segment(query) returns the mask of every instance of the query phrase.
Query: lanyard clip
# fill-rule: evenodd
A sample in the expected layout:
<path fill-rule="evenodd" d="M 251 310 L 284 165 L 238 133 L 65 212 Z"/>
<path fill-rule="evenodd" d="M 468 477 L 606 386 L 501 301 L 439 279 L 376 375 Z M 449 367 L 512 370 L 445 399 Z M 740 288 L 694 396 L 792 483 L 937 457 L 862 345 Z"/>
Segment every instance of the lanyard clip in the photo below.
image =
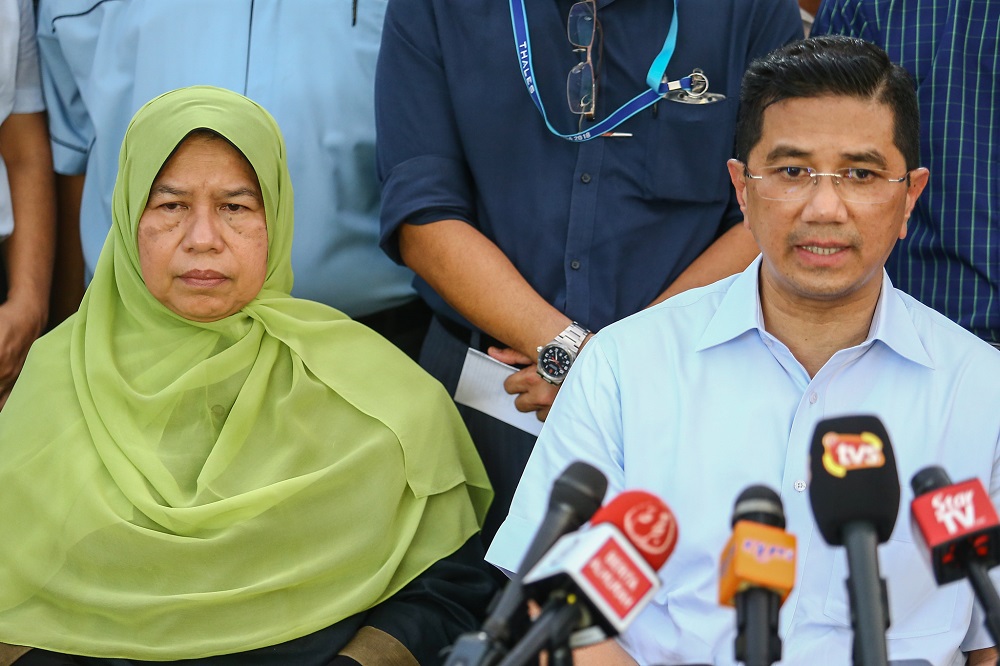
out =
<path fill-rule="evenodd" d="M 668 81 L 665 74 L 660 87 L 660 94 L 665 97 L 673 97 L 684 96 L 697 98 L 705 94 L 708 90 L 709 82 L 702 70 L 695 68 L 691 74 L 674 81 Z"/>
<path fill-rule="evenodd" d="M 659 92 L 662 98 L 672 101 L 693 104 L 706 104 L 716 102 L 725 99 L 725 95 L 708 92 L 709 82 L 707 77 L 702 70 L 695 68 L 690 75 L 675 81 L 667 81 L 664 75 Z"/>

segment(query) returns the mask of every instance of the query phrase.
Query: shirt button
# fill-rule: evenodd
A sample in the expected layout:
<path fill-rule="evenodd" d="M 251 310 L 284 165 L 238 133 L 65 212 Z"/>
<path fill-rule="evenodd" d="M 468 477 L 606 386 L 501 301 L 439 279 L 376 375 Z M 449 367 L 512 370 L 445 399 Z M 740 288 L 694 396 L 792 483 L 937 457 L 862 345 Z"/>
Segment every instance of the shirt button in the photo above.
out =
<path fill-rule="evenodd" d="M 585 183 L 583 184 L 588 184 L 591 180 L 591 175 L 588 173 L 583 173 L 580 178 L 581 182 Z"/>
<path fill-rule="evenodd" d="M 814 392 L 810 394 L 809 399 L 808 399 L 810 404 L 814 404 L 816 403 L 818 399 L 818 395 Z"/>
<path fill-rule="evenodd" d="M 805 481 L 801 480 L 796 480 L 793 485 L 794 489 L 798 492 L 803 492 L 807 488 Z"/>
<path fill-rule="evenodd" d="M 570 265 L 573 270 L 579 270 L 581 266 L 581 262 L 578 260 L 575 260 L 571 261 Z"/>

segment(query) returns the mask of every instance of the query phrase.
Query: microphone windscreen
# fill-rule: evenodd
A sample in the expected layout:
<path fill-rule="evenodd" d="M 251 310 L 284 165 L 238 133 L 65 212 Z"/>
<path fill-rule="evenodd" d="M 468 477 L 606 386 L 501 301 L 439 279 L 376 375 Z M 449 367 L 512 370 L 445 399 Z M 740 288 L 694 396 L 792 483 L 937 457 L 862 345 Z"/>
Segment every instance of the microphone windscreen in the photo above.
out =
<path fill-rule="evenodd" d="M 678 536 L 678 529 L 676 520 L 672 512 L 662 500 L 649 492 L 637 490 L 631 490 L 620 493 L 610 502 L 595 513 L 591 523 L 595 526 L 601 523 L 609 523 L 615 526 L 636 549 L 653 570 L 659 570 L 673 552 Z"/>
<path fill-rule="evenodd" d="M 554 482 L 550 494 L 546 514 L 534 538 L 527 548 L 518 570 L 523 573 L 532 568 L 561 536 L 576 530 L 592 517 L 602 503 L 607 487 L 607 480 L 604 474 L 594 467 L 582 461 L 577 461 L 570 464 Z"/>
<path fill-rule="evenodd" d="M 915 498 L 932 491 L 946 487 L 952 483 L 949 475 L 941 466 L 929 466 L 917 472 L 911 479 L 911 485 Z"/>
<path fill-rule="evenodd" d="M 570 464 L 562 474 L 553 483 L 550 498 L 550 504 L 561 503 L 567 504 L 575 508 L 578 514 L 583 517 L 583 523 L 595 513 L 603 501 L 607 488 L 607 480 L 604 474 L 594 467 L 581 461 L 577 461 Z"/>
<path fill-rule="evenodd" d="M 731 522 L 731 526 L 742 520 L 750 521 L 784 529 L 786 524 L 783 508 L 779 495 L 770 487 L 762 485 L 755 485 L 747 488 L 739 495 L 735 503 Z"/>
<path fill-rule="evenodd" d="M 822 420 L 817 424 L 810 450 L 810 500 L 815 520 L 824 539 L 831 545 L 843 545 L 843 528 L 850 523 L 863 522 L 873 524 L 879 542 L 885 542 L 892 533 L 898 515 L 900 500 L 900 486 L 892 446 L 885 428 L 877 416 L 859 415 Z"/>

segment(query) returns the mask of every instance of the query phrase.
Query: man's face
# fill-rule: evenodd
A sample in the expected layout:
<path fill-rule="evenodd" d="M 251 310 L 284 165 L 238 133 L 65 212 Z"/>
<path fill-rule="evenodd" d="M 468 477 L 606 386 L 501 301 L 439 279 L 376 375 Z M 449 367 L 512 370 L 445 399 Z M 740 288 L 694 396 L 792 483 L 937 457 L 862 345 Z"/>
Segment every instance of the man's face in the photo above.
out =
<path fill-rule="evenodd" d="M 195 136 L 185 140 L 164 166 L 154 182 L 138 227 L 138 245 L 142 276 L 147 287 L 154 297 L 175 313 L 190 320 L 204 322 L 214 321 L 235 313 L 257 296 L 266 277 L 268 247 L 264 205 L 256 174 L 243 156 L 224 140 Z"/>
<path fill-rule="evenodd" d="M 732 160 L 728 166 L 746 224 L 762 250 L 761 298 L 779 298 L 794 306 L 826 309 L 859 302 L 875 302 L 880 291 L 882 266 L 897 240 L 905 237 L 907 220 L 928 176 L 926 168 L 912 171 L 908 182 L 893 184 L 888 200 L 883 203 L 855 203 L 843 201 L 832 179 L 824 176 L 806 189 L 805 198 L 792 201 L 762 198 L 758 181 L 745 177 L 742 164 Z M 817 173 L 830 173 L 843 168 L 878 169 L 897 179 L 906 173 L 905 159 L 893 142 L 894 119 L 891 109 L 882 103 L 845 96 L 788 99 L 772 105 L 764 111 L 761 139 L 748 156 L 747 170 L 756 176 L 768 167 L 788 166 L 813 168 Z"/>

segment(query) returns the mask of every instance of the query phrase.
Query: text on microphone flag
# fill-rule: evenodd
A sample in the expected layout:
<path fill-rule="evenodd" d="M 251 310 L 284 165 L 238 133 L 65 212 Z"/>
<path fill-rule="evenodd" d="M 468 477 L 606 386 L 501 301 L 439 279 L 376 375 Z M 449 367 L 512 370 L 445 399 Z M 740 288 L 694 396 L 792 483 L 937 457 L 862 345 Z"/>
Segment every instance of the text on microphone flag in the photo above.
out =
<path fill-rule="evenodd" d="M 842 479 L 850 470 L 875 468 L 885 465 L 884 449 L 883 441 L 876 435 L 870 432 L 854 433 L 827 432 L 823 435 L 822 442 L 824 451 L 822 459 L 824 468 L 832 475 Z"/>
<path fill-rule="evenodd" d="M 624 620 L 653 587 L 652 583 L 627 554 L 619 543 L 609 537 L 607 541 L 587 563 L 583 573 L 592 586 L 614 611 L 618 618 Z"/>
<path fill-rule="evenodd" d="M 933 514 L 934 520 L 919 519 L 918 524 L 926 543 L 932 545 L 976 531 L 987 525 L 995 525 L 998 521 L 996 510 L 981 483 L 976 479 L 970 479 L 939 490 L 915 497 L 911 509 L 923 517 Z"/>
<path fill-rule="evenodd" d="M 736 594 L 752 586 L 770 589 L 777 593 L 783 603 L 793 587 L 795 578 L 796 546 L 795 536 L 779 528 L 747 520 L 740 520 L 734 527 L 733 532 L 724 549 L 720 564 L 719 603 L 733 607 Z"/>

